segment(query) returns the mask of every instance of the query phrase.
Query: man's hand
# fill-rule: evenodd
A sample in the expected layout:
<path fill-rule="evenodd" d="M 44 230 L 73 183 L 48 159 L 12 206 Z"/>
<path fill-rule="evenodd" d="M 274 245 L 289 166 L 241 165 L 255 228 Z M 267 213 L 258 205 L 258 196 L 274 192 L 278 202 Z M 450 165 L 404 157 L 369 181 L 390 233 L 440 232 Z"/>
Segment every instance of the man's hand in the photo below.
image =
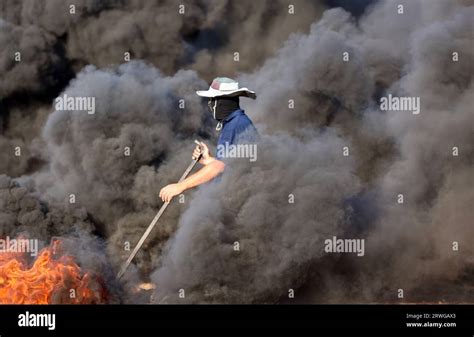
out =
<path fill-rule="evenodd" d="M 201 154 L 201 157 L 199 161 L 200 164 L 205 165 L 206 165 L 215 160 L 213 157 L 211 157 L 209 149 L 205 143 L 201 142 L 198 143 L 201 145 L 197 145 L 194 151 L 193 152 L 192 159 L 197 159 Z"/>
<path fill-rule="evenodd" d="M 184 189 L 180 183 L 175 183 L 177 184 L 170 184 L 161 189 L 159 195 L 163 202 L 170 202 L 173 197 L 180 194 L 184 191 Z"/>

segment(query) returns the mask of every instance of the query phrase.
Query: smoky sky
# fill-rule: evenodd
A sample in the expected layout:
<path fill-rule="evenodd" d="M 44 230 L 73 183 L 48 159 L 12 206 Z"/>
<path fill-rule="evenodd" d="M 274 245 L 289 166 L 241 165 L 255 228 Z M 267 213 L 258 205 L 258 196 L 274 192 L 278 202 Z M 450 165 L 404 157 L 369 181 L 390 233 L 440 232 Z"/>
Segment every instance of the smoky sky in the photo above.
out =
<path fill-rule="evenodd" d="M 399 302 L 397 289 L 404 289 L 406 301 L 436 301 L 473 302 L 473 230 L 472 226 L 473 96 L 473 3 L 469 1 L 318 1 L 185 1 L 185 15 L 178 14 L 177 2 L 117 1 L 75 1 L 77 14 L 69 14 L 69 1 L 4 1 L 0 6 L 0 109 L 0 207 L 1 235 L 17 235 L 25 232 L 47 243 L 55 236 L 81 244 L 67 246 L 84 268 L 102 274 L 124 303 L 288 303 L 288 289 L 295 289 L 295 303 Z M 185 193 L 185 203 L 173 202 L 143 247 L 121 286 L 113 280 L 113 273 L 129 255 L 123 245 L 135 245 L 161 205 L 158 194 L 163 186 L 176 181 L 189 163 L 195 137 L 214 147 L 218 134 L 204 102 L 194 92 L 206 88 L 214 76 L 230 76 L 257 93 L 257 101 L 241 98 L 241 104 L 261 134 L 256 163 L 240 158 L 228 162 L 222 178 Z M 324 253 L 324 241 L 334 236 L 365 239 L 365 256 Z M 96 97 L 96 113 L 56 110 L 53 98 L 62 95 Z M 380 111 L 379 98 L 388 95 L 420 97 L 420 115 L 407 111 Z M 151 297 L 136 292 L 138 282 L 153 282 L 156 286 Z M 21 51 L 21 62 L 15 62 L 14 52 Z M 124 62 L 124 52 L 130 52 L 132 61 Z M 294 3 L 295 14 L 288 14 L 288 6 Z M 178 298 L 180 288 L 185 290 L 186 298 Z M 15 147 L 21 147 L 21 156 L 15 156 Z"/>

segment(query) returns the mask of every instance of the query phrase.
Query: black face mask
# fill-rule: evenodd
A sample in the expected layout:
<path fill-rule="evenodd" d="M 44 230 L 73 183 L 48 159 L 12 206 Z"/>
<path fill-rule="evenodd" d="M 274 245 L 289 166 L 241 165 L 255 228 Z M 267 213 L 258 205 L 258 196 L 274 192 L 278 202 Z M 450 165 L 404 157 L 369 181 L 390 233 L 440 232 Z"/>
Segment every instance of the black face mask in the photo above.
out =
<path fill-rule="evenodd" d="M 224 97 L 210 98 L 208 104 L 211 113 L 216 120 L 221 121 L 227 117 L 236 110 L 240 109 L 239 102 L 239 96 L 233 97 Z"/>

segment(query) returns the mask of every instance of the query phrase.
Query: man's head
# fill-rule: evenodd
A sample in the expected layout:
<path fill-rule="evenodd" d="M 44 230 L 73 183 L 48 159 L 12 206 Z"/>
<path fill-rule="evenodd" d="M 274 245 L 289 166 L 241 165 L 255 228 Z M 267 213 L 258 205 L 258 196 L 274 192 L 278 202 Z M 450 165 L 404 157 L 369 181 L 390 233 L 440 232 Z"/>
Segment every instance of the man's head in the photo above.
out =
<path fill-rule="evenodd" d="M 240 108 L 239 103 L 239 96 L 248 97 L 253 99 L 257 98 L 254 92 L 246 88 L 240 88 L 238 82 L 232 79 L 225 77 L 216 77 L 213 81 L 210 87 L 207 91 L 196 91 L 197 95 L 209 98 L 208 107 L 216 120 L 221 120 L 225 118 L 234 111 Z"/>

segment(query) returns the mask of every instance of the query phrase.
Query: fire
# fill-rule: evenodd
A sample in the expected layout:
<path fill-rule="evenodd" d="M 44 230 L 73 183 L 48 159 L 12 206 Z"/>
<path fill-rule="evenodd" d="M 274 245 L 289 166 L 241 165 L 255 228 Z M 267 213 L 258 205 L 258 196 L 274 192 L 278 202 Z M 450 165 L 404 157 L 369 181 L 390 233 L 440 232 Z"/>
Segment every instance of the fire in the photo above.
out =
<path fill-rule="evenodd" d="M 106 302 L 106 291 L 97 278 L 93 278 L 89 273 L 83 273 L 80 268 L 75 262 L 73 257 L 61 254 L 59 240 L 54 240 L 51 246 L 42 250 L 30 268 L 27 259 L 27 254 L 21 253 L 0 253 L 0 304 L 93 304 Z"/>

